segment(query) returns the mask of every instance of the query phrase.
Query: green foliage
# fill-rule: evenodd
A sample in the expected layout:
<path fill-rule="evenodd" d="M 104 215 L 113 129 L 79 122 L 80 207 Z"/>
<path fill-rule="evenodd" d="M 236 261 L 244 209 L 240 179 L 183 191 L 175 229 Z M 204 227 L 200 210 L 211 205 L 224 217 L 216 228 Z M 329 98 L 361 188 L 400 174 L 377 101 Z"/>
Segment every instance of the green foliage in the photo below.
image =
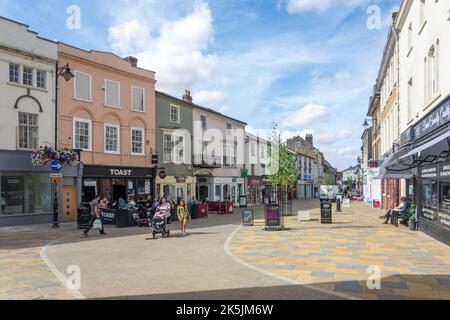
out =
<path fill-rule="evenodd" d="M 296 165 L 296 156 L 288 152 L 286 144 L 282 139 L 276 124 L 275 123 L 272 129 L 270 152 L 270 179 L 273 185 L 282 187 L 291 188 L 295 187 L 297 181 L 298 175 L 298 171 Z"/>
<path fill-rule="evenodd" d="M 328 171 L 325 175 L 324 177 L 323 184 L 326 185 L 334 185 L 336 184 L 335 177 L 332 171 Z"/>
<path fill-rule="evenodd" d="M 409 221 L 412 222 L 416 222 L 416 204 L 412 204 L 410 207 L 409 212 Z"/>

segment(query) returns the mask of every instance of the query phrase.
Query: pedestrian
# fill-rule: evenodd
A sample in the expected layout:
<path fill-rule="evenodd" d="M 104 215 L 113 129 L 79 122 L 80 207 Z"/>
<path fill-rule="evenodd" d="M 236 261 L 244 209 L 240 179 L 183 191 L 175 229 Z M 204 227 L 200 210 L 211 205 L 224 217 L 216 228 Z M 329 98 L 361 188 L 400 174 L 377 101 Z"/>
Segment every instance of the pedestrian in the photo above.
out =
<path fill-rule="evenodd" d="M 159 200 L 159 205 L 157 211 L 157 215 L 164 217 L 164 220 L 165 218 L 167 223 L 169 218 L 170 218 L 171 212 L 171 207 L 170 203 L 168 203 L 165 197 L 162 197 L 160 201 Z M 167 232 L 168 230 L 169 229 L 167 225 Z"/>
<path fill-rule="evenodd" d="M 103 221 L 101 213 L 101 208 L 107 208 L 108 202 L 107 198 L 106 197 L 102 197 L 99 195 L 97 195 L 94 200 L 90 203 L 91 213 L 91 218 L 90 222 L 88 226 L 82 233 L 83 236 L 87 237 L 94 224 L 95 220 L 100 220 L 101 222 L 102 227 L 99 231 L 101 235 L 106 235 L 105 231 L 104 233 Z"/>
<path fill-rule="evenodd" d="M 177 207 L 177 203 L 176 205 L 175 201 L 171 200 L 170 202 L 171 208 L 171 212 L 170 210 L 171 214 L 170 219 L 168 222 L 170 225 L 172 221 L 176 221 L 177 212 L 176 214 Z"/>
<path fill-rule="evenodd" d="M 390 220 L 393 221 L 392 219 L 394 215 L 394 213 L 399 214 L 401 214 L 404 209 L 408 206 L 408 200 L 406 197 L 402 197 L 401 199 L 401 203 L 398 207 L 391 209 L 388 210 L 385 215 L 381 216 L 380 215 L 380 219 L 384 219 L 385 220 L 384 224 L 388 224 Z"/>
<path fill-rule="evenodd" d="M 185 204 L 184 200 L 181 200 L 177 209 L 177 216 L 180 223 L 181 234 L 182 236 L 183 237 L 187 235 L 186 231 L 188 219 L 189 221 L 192 219 L 187 205 Z"/>

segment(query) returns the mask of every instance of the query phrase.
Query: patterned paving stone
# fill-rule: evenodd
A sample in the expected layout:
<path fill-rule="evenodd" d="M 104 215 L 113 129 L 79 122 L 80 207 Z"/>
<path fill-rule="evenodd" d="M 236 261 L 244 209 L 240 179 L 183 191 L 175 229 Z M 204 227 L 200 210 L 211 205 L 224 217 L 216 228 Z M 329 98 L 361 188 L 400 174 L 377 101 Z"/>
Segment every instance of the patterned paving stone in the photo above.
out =
<path fill-rule="evenodd" d="M 245 252 L 260 252 L 269 249 L 276 252 L 276 265 L 282 264 L 296 267 L 285 276 L 323 288 L 324 283 L 334 291 L 361 298 L 370 299 L 450 299 L 450 248 L 418 232 L 412 232 L 403 227 L 396 228 L 391 225 L 384 225 L 378 218 L 380 211 L 372 209 L 359 202 L 352 202 L 352 206 L 343 213 L 333 215 L 334 225 L 320 225 L 319 203 L 315 201 L 302 201 L 295 204 L 294 210 L 310 210 L 312 218 L 311 222 L 298 222 L 295 217 L 284 218 L 288 231 L 274 233 L 266 232 L 259 227 L 241 229 L 231 243 L 231 249 L 241 259 L 257 266 L 269 263 L 257 260 L 265 258 L 254 254 L 248 257 Z M 369 276 L 367 272 L 370 266 L 380 267 L 383 285 L 381 290 L 367 290 L 366 283 Z M 287 271 L 279 268 L 269 270 L 276 274 Z M 257 212 L 257 222 L 263 224 L 261 212 Z"/>

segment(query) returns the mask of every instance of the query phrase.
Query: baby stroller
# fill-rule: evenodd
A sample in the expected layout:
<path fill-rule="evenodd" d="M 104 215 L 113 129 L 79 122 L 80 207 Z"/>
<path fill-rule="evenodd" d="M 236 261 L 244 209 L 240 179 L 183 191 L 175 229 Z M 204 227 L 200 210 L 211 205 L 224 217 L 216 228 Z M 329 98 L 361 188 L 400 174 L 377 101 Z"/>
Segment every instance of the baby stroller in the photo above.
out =
<path fill-rule="evenodd" d="M 170 230 L 167 230 L 167 219 L 160 217 L 162 216 L 155 215 L 153 218 L 153 239 L 155 239 L 157 234 L 161 234 L 163 238 L 170 237 Z"/>

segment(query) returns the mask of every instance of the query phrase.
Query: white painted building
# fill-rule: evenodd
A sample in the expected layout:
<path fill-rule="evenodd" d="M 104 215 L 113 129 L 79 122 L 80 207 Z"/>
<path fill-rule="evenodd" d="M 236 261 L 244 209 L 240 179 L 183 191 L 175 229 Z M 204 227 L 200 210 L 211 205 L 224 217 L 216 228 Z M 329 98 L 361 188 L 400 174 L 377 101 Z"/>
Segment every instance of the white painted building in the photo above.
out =
<path fill-rule="evenodd" d="M 56 43 L 42 38 L 23 24 L 0 17 L 0 159 L 1 199 L 2 205 L 0 217 L 0 226 L 4 225 L 27 224 L 51 221 L 51 200 L 49 168 L 35 168 L 31 166 L 30 152 L 44 145 L 54 146 L 55 137 L 55 71 L 58 54 L 58 47 Z"/>
<path fill-rule="evenodd" d="M 396 27 L 399 33 L 400 69 L 400 127 L 402 132 L 413 125 L 427 113 L 446 99 L 450 91 L 450 38 L 450 2 L 445 0 L 404 0 L 400 9 Z"/>
<path fill-rule="evenodd" d="M 261 204 L 263 200 L 264 182 L 270 174 L 269 169 L 269 145 L 267 140 L 258 137 L 249 133 L 246 133 L 245 144 L 245 167 L 248 171 L 248 175 L 246 183 L 248 202 L 250 204 Z"/>
<path fill-rule="evenodd" d="M 194 175 L 197 179 L 197 195 L 199 200 L 222 201 L 228 200 L 237 206 L 240 202 L 240 196 L 245 194 L 246 179 L 242 177 L 242 169 L 244 169 L 245 159 L 245 131 L 246 123 L 237 120 L 210 109 L 192 103 L 193 107 L 193 168 Z M 183 98 L 191 101 L 190 92 L 186 92 L 188 96 Z"/>

